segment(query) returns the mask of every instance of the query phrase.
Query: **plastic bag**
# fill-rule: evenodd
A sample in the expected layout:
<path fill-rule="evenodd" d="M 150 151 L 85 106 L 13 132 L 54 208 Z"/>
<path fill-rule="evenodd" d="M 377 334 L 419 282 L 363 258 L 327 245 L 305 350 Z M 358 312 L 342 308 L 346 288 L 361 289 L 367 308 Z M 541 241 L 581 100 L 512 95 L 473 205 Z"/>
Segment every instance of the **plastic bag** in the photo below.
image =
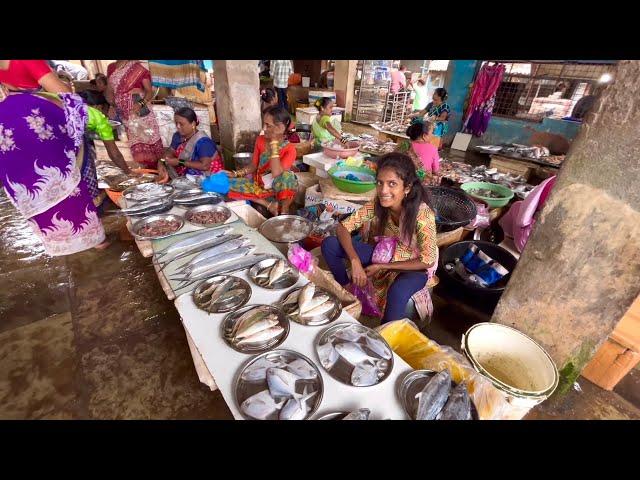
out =
<path fill-rule="evenodd" d="M 381 318 L 382 314 L 377 305 L 373 291 L 373 286 L 370 280 L 369 280 L 364 288 L 359 287 L 352 283 L 345 288 L 356 297 L 362 303 L 362 314 L 373 317 Z"/>
<path fill-rule="evenodd" d="M 372 257 L 372 263 L 381 264 L 390 263 L 393 258 L 398 241 L 399 240 L 395 237 L 378 236 L 373 239 L 377 242 Z"/>
<path fill-rule="evenodd" d="M 386 323 L 376 329 L 383 336 L 393 350 L 397 354 L 414 369 L 424 369 L 436 371 L 449 370 L 455 383 L 465 382 L 472 400 L 478 412 L 480 419 L 500 419 L 508 417 L 511 412 L 512 408 L 506 397 L 486 378 L 477 372 L 464 356 L 450 347 L 440 345 L 422 334 L 412 321 L 405 319 Z"/>
<path fill-rule="evenodd" d="M 287 256 L 290 263 L 298 269 L 302 274 L 310 274 L 314 271 L 317 261 L 312 254 L 297 244 L 291 244 L 289 247 Z"/>
<path fill-rule="evenodd" d="M 490 214 L 488 206 L 484 203 L 474 202 L 475 206 L 476 206 L 477 214 L 473 221 L 466 227 L 467 229 L 486 228 L 490 227 Z"/>
<path fill-rule="evenodd" d="M 230 184 L 228 177 L 226 173 L 221 172 L 214 174 L 210 175 L 201 182 L 201 188 L 206 192 L 213 192 L 225 195 L 229 192 Z"/>

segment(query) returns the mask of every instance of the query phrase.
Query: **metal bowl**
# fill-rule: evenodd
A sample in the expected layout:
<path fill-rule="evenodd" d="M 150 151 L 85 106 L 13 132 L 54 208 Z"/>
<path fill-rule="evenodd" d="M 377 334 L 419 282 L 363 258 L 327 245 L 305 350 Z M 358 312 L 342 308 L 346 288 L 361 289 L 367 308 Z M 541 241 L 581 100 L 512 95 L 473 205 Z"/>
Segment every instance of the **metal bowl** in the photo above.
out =
<path fill-rule="evenodd" d="M 422 370 L 416 370 L 409 373 L 399 382 L 396 389 L 396 393 L 405 411 L 410 418 L 415 421 L 419 400 L 414 397 L 423 390 L 426 385 L 438 372 L 431 370 L 424 369 Z M 473 401 L 471 401 L 471 412 L 473 420 L 479 420 L 479 415 Z M 452 388 L 455 388 L 457 385 L 452 379 Z"/>
<path fill-rule="evenodd" d="M 178 215 L 172 214 L 155 214 L 147 217 L 134 223 L 129 230 L 132 235 L 138 240 L 155 240 L 165 238 L 177 234 L 181 230 L 184 225 L 184 219 Z M 179 222 L 180 224 L 179 228 L 172 232 L 167 234 L 156 236 L 145 236 L 138 233 L 143 227 L 159 220 L 174 220 Z"/>
<path fill-rule="evenodd" d="M 234 390 L 236 402 L 238 408 L 245 419 L 253 419 L 242 412 L 241 405 L 247 398 L 268 388 L 266 380 L 253 381 L 243 380 L 241 375 L 253 364 L 261 359 L 265 359 L 274 362 L 284 362 L 288 364 L 295 360 L 301 359 L 308 363 L 317 373 L 316 378 L 311 380 L 298 380 L 296 383 L 296 392 L 302 393 L 305 387 L 314 387 L 318 393 L 311 399 L 311 404 L 305 419 L 309 418 L 316 412 L 320 405 L 323 397 L 324 389 L 321 372 L 313 362 L 305 356 L 295 351 L 284 349 L 279 349 L 266 352 L 256 356 L 247 361 L 245 365 L 240 369 L 236 377 Z M 277 411 L 266 419 L 268 420 L 277 420 L 279 411 Z"/>
<path fill-rule="evenodd" d="M 313 229 L 313 223 L 306 218 L 294 215 L 281 215 L 267 220 L 258 228 L 259 232 L 272 242 L 287 245 L 301 241 L 309 235 Z M 290 234 L 295 226 L 300 226 L 299 234 L 285 239 L 284 234 L 288 233 Z"/>
<path fill-rule="evenodd" d="M 187 210 L 184 215 L 185 220 L 192 225 L 200 227 L 204 227 L 209 228 L 216 227 L 224 224 L 231 217 L 232 213 L 230 209 L 224 206 L 220 205 L 199 205 L 201 206 L 192 207 Z M 193 215 L 201 212 L 214 212 L 226 214 L 225 215 L 226 218 L 222 221 L 213 223 L 203 224 L 192 221 Z"/>
<path fill-rule="evenodd" d="M 326 329 L 320 334 L 316 343 L 316 352 L 321 365 L 333 378 L 342 383 L 351 386 L 360 387 L 352 384 L 351 376 L 355 366 L 340 357 L 328 368 L 323 364 L 320 349 L 330 341 L 336 340 L 333 345 L 340 343 L 357 343 L 370 356 L 383 359 L 367 346 L 365 336 L 369 336 L 373 339 L 381 341 L 388 351 L 390 358 L 384 360 L 386 367 L 380 368 L 382 375 L 378 377 L 377 382 L 371 385 L 362 385 L 363 387 L 377 385 L 389 377 L 394 365 L 393 352 L 386 341 L 380 334 L 373 330 L 358 323 L 347 322 L 333 325 Z M 363 336 L 357 340 L 350 342 L 344 339 L 336 338 L 336 335 L 340 335 L 346 329 L 353 330 Z"/>
<path fill-rule="evenodd" d="M 243 279 L 228 275 L 219 275 L 201 282 L 192 294 L 194 303 L 198 308 L 209 313 L 227 313 L 235 310 L 245 305 L 249 300 L 252 294 L 251 286 Z M 227 301 L 224 305 L 215 304 L 214 308 L 207 308 L 203 305 L 207 303 L 205 299 L 199 299 L 199 294 L 214 284 L 218 285 L 232 277 L 235 281 L 229 290 L 241 288 L 244 291 L 228 303 Z"/>
<path fill-rule="evenodd" d="M 341 420 L 349 414 L 351 412 L 338 411 L 340 412 L 333 412 L 325 414 L 319 416 L 314 420 Z"/>
<path fill-rule="evenodd" d="M 340 301 L 335 295 L 328 291 L 318 287 L 315 288 L 314 298 L 315 298 L 321 295 L 327 295 L 334 304 L 333 309 L 323 314 L 317 316 L 304 318 L 300 317 L 299 314 L 291 314 L 298 307 L 298 302 L 287 304 L 280 303 L 279 305 L 283 312 L 288 315 L 289 319 L 300 324 L 310 326 L 318 326 L 325 325 L 334 321 L 339 317 L 342 311 L 342 306 Z M 288 295 L 300 290 L 304 287 L 299 287 L 288 292 L 281 298 L 280 302 L 284 301 Z"/>
<path fill-rule="evenodd" d="M 227 315 L 224 319 L 221 326 L 223 338 L 228 345 L 235 350 L 241 353 L 249 353 L 247 354 L 262 353 L 278 346 L 287 338 L 290 328 L 290 324 L 287 316 L 279 309 L 270 305 L 262 305 L 255 304 L 248 305 L 234 312 Z M 250 344 L 246 344 L 241 346 L 237 345 L 231 333 L 238 318 L 247 311 L 260 308 L 264 311 L 277 314 L 279 323 L 283 328 L 283 332 L 278 336 L 270 340 L 258 343 Z"/>
<path fill-rule="evenodd" d="M 289 271 L 278 280 L 271 285 L 266 285 L 266 282 L 261 279 L 257 278 L 258 273 L 266 268 L 270 267 L 280 260 L 279 258 L 270 258 L 257 263 L 249 271 L 249 276 L 253 283 L 258 286 L 270 290 L 279 290 L 289 288 L 296 284 L 299 278 L 299 272 L 285 259 L 281 259 L 286 262 L 289 267 Z"/>
<path fill-rule="evenodd" d="M 174 188 L 170 185 L 153 183 L 144 183 L 130 187 L 123 191 L 123 197 L 129 201 L 143 201 L 168 197 L 174 192 Z M 149 191 L 153 188 L 153 192 Z M 145 196 L 145 198 L 141 197 Z"/>

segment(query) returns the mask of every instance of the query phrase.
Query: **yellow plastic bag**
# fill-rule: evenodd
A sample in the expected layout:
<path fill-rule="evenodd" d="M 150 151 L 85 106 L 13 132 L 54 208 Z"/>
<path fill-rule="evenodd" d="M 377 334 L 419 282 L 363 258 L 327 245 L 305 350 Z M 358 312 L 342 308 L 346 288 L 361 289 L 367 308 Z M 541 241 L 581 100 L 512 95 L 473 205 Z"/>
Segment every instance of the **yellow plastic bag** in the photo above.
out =
<path fill-rule="evenodd" d="M 481 420 L 490 419 L 502 419 L 511 407 L 506 398 L 489 380 L 478 373 L 471 365 L 464 356 L 449 347 L 440 345 L 422 334 L 414 323 L 406 319 L 390 322 L 381 326 L 377 330 L 383 336 L 395 353 L 414 369 L 424 369 L 436 371 L 449 370 L 455 383 L 465 382 L 472 400 L 477 410 Z"/>

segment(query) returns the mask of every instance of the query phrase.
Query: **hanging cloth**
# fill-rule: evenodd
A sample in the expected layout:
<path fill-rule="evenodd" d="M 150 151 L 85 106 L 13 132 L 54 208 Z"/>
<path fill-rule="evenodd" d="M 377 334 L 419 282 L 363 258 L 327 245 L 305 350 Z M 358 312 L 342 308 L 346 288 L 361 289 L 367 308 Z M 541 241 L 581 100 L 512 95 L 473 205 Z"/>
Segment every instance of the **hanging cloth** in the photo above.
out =
<path fill-rule="evenodd" d="M 492 65 L 486 64 L 480 70 L 474 85 L 463 126 L 463 131 L 479 137 L 487 130 L 489 121 L 491 117 L 497 91 L 502 81 L 505 70 L 505 64 L 500 64 Z"/>
<path fill-rule="evenodd" d="M 205 92 L 206 86 L 206 77 L 207 71 L 202 60 L 149 60 L 149 66 L 152 78 L 152 86 L 164 87 L 172 89 L 179 89 L 189 87 L 195 87 L 201 92 Z"/>

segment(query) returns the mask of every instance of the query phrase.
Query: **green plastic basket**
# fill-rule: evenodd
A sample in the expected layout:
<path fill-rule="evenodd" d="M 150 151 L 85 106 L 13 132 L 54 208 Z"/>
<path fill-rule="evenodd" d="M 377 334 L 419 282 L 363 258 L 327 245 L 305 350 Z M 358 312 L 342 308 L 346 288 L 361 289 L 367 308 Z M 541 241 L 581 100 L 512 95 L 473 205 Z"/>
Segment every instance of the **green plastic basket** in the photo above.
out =
<path fill-rule="evenodd" d="M 485 182 L 469 182 L 461 185 L 461 189 L 471 197 L 485 202 L 489 207 L 494 208 L 502 207 L 508 204 L 510 200 L 514 197 L 514 192 L 510 189 L 502 185 Z M 470 190 L 485 189 L 490 190 L 500 195 L 502 198 L 493 198 L 481 196 L 473 193 Z"/>
<path fill-rule="evenodd" d="M 366 167 L 334 166 L 328 172 L 329 175 L 336 188 L 342 191 L 352 193 L 364 193 L 376 188 L 376 173 L 372 170 Z M 358 181 L 348 180 L 342 177 L 349 173 L 358 176 L 370 176 L 373 181 Z"/>

